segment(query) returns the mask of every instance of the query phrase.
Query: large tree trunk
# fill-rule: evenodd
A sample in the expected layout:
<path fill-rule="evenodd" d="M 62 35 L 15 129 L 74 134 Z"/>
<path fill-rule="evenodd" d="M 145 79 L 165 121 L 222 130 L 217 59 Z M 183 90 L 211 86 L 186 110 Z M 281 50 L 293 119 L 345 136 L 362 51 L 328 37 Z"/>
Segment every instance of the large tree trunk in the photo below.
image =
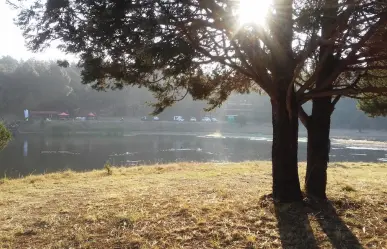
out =
<path fill-rule="evenodd" d="M 275 101 L 272 98 L 272 115 L 273 133 L 272 156 L 273 191 L 273 199 L 280 202 L 292 202 L 301 201 L 302 197 L 299 180 L 298 171 L 298 162 L 297 158 L 298 146 L 298 109 L 294 94 L 292 92 L 291 102 L 287 109 L 286 100 L 286 91 L 281 91 Z M 291 113 L 288 112 L 290 108 Z"/>
<path fill-rule="evenodd" d="M 307 163 L 307 168 L 305 180 L 305 186 L 307 194 L 310 197 L 321 199 L 326 199 L 327 171 L 327 167 L 329 159 L 330 140 L 329 139 L 331 116 L 331 97 L 326 98 L 321 98 L 313 101 L 313 105 L 312 114 L 309 120 L 308 127 Z"/>
<path fill-rule="evenodd" d="M 271 52 L 271 73 L 272 75 L 270 85 L 274 86 L 271 90 L 270 94 L 272 106 L 273 139 L 272 150 L 273 197 L 275 201 L 284 202 L 294 202 L 301 201 L 302 197 L 298 174 L 298 163 L 297 159 L 298 145 L 298 104 L 296 100 L 293 83 L 295 65 L 292 45 L 293 39 L 293 0 L 273 0 L 273 7 L 279 17 L 275 22 L 269 22 L 270 29 L 276 43 L 275 48 Z"/>

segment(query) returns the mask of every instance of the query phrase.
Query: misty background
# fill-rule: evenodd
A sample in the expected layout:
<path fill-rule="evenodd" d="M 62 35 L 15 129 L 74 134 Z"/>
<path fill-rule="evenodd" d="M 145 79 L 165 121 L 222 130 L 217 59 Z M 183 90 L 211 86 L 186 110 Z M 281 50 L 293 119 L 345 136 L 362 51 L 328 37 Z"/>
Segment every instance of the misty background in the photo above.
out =
<path fill-rule="evenodd" d="M 152 94 L 145 88 L 127 87 L 122 90 L 102 92 L 95 91 L 90 86 L 81 84 L 80 69 L 74 65 L 67 68 L 59 67 L 55 61 L 43 61 L 31 59 L 27 60 L 18 60 L 8 56 L 3 56 L 0 60 L 0 118 L 7 122 L 23 119 L 23 110 L 68 112 L 72 117 L 85 115 L 90 112 L 96 113 L 100 117 L 113 117 L 129 119 L 138 119 L 151 113 L 152 109 L 148 104 L 154 101 Z M 227 115 L 237 115 L 245 117 L 249 124 L 270 125 L 271 121 L 271 106 L 268 96 L 254 93 L 247 95 L 233 95 L 219 108 L 212 111 L 211 115 L 221 120 L 225 120 Z M 337 105 L 332 117 L 332 128 L 364 130 L 364 129 L 387 130 L 387 119 L 382 117 L 378 118 L 370 118 L 356 107 L 357 101 L 352 99 L 344 98 Z M 194 101 L 188 96 L 184 99 L 159 115 L 161 120 L 172 120 L 173 116 L 180 115 L 188 119 L 192 117 L 200 118 L 209 114 L 203 111 L 208 105 L 203 101 Z M 306 110 L 310 111 L 310 104 L 306 103 Z"/>

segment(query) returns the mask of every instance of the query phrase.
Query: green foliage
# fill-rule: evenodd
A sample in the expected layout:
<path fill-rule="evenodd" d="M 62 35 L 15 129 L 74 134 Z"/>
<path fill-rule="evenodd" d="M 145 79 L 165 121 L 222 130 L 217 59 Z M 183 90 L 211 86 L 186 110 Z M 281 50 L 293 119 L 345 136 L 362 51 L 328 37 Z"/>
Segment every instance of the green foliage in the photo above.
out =
<path fill-rule="evenodd" d="M 358 103 L 358 108 L 363 111 L 369 116 L 372 117 L 383 116 L 387 116 L 387 97 L 383 96 L 378 96 L 380 97 L 376 97 L 368 99 L 360 100 Z"/>
<path fill-rule="evenodd" d="M 372 117 L 383 116 L 387 116 L 387 93 L 382 92 L 375 94 L 363 94 L 362 99 L 358 101 L 358 108 L 363 111 L 369 116 Z M 359 84 L 366 84 L 370 85 L 374 87 L 380 87 L 387 86 L 387 70 L 371 70 L 363 74 L 365 75 Z M 379 62 L 377 63 L 373 63 L 373 65 L 378 66 L 384 66 L 387 62 Z"/>
<path fill-rule="evenodd" d="M 5 127 L 3 123 L 0 122 L 0 151 L 4 149 L 10 140 L 11 140 L 12 136 L 9 130 Z"/>

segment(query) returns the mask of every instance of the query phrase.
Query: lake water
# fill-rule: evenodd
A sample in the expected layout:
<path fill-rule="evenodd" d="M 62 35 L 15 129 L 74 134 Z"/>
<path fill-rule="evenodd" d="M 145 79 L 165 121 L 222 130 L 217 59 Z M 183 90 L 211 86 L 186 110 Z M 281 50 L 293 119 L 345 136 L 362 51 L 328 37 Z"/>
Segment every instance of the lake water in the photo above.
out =
<path fill-rule="evenodd" d="M 104 164 L 109 161 L 115 165 L 129 165 L 163 163 L 183 161 L 208 162 L 237 162 L 249 160 L 271 160 L 271 136 L 230 136 L 218 134 L 206 135 L 149 134 L 147 135 L 137 135 L 121 137 L 93 137 L 87 136 L 59 138 L 40 136 L 34 136 L 18 137 L 10 143 L 8 147 L 0 153 L 0 176 L 15 177 L 38 173 L 51 172 L 69 169 L 80 171 L 103 168 Z M 332 139 L 332 146 L 330 158 L 331 162 L 339 162 L 346 161 L 355 162 L 359 161 L 366 162 L 387 162 L 387 143 L 382 141 L 378 142 L 360 140 Z M 306 138 L 299 138 L 299 161 L 306 161 Z"/>

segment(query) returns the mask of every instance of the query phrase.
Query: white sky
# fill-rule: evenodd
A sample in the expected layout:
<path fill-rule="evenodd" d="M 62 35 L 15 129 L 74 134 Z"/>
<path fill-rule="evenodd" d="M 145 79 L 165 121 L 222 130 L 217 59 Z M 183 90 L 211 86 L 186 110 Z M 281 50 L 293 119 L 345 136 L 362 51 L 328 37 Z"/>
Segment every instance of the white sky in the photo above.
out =
<path fill-rule="evenodd" d="M 0 32 L 1 36 L 0 41 L 0 57 L 7 56 L 7 55 L 19 60 L 21 59 L 26 60 L 30 58 L 35 58 L 41 60 L 52 60 L 65 59 L 74 60 L 74 56 L 66 55 L 54 47 L 48 48 L 43 52 L 37 53 L 33 53 L 26 48 L 22 34 L 22 32 L 15 24 L 14 26 L 13 20 L 16 16 L 17 12 L 11 8 L 7 3 L 6 5 L 6 0 L 0 0 Z"/>

